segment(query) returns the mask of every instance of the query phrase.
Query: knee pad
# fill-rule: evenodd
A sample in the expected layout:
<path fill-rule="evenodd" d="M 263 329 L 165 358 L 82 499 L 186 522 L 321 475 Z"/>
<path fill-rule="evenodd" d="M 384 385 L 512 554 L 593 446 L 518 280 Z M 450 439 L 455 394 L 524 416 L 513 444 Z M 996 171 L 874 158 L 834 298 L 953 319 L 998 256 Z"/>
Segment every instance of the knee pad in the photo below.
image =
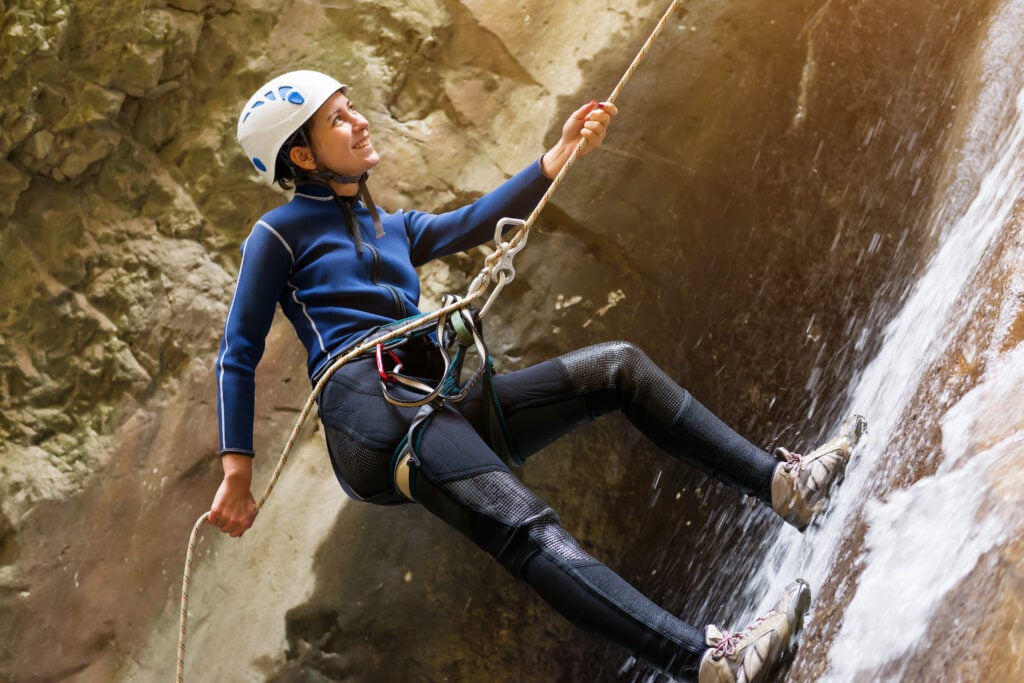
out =
<path fill-rule="evenodd" d="M 420 480 L 417 472 L 417 492 L 420 502 L 451 525 L 461 531 L 492 556 L 515 576 L 521 579 L 523 568 L 539 551 L 570 562 L 589 558 L 576 541 L 560 526 L 558 516 L 550 506 L 530 491 L 509 471 L 496 470 L 457 480 L 441 483 Z"/>
<path fill-rule="evenodd" d="M 543 552 L 560 564 L 569 564 L 573 565 L 592 562 L 593 558 L 581 547 L 577 540 L 562 527 L 557 517 L 551 516 L 538 519 L 529 525 L 528 534 L 531 544 L 538 550 Z"/>
<path fill-rule="evenodd" d="M 558 359 L 565 368 L 572 388 L 575 392 L 592 396 L 591 402 L 598 412 L 608 412 L 614 408 L 628 412 L 631 407 L 639 407 L 657 421 L 666 424 L 671 424 L 689 403 L 690 394 L 662 371 L 641 349 L 630 343 L 621 341 L 598 344 L 568 353 Z"/>

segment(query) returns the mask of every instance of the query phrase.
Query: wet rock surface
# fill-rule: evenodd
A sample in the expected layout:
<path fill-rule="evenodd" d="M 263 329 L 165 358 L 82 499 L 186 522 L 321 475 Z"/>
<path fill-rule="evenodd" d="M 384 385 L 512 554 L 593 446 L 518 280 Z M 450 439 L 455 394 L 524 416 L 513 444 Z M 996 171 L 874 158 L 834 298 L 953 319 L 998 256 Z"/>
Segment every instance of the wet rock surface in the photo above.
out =
<path fill-rule="evenodd" d="M 242 241 L 254 220 L 283 196 L 256 183 L 234 140 L 235 116 L 251 91 L 272 74 L 295 68 L 320 68 L 348 82 L 385 158 L 371 181 L 375 198 L 385 208 L 449 209 L 470 200 L 537 157 L 575 106 L 608 93 L 665 7 L 650 3 L 345 2 L 0 0 L 0 71 L 7 95 L 0 104 L 0 268 L 7 297 L 0 334 L 0 680 L 167 680 L 173 670 L 180 574 L 188 532 L 217 487 L 214 361 Z M 574 169 L 515 264 L 521 276 L 506 291 L 487 324 L 492 347 L 507 370 L 597 341 L 623 338 L 638 344 L 703 402 L 756 443 L 804 448 L 834 421 L 848 382 L 875 350 L 879 333 L 935 242 L 928 218 L 971 197 L 971 172 L 962 188 L 947 182 L 968 132 L 959 111 L 983 76 L 975 51 L 999 2 L 695 2 L 682 6 L 620 100 L 622 111 L 603 150 Z M 313 425 L 254 529 L 240 543 L 203 534 L 193 599 L 188 666 L 195 680 L 603 680 L 644 676 L 624 656 L 572 629 L 482 553 L 413 506 L 386 510 L 344 503 Z M 660 453 L 613 416 L 560 441 L 520 470 L 525 482 L 554 506 L 583 545 L 660 603 L 694 622 L 726 624 L 744 608 L 734 594 L 759 563 L 757 547 L 779 524 L 765 510 Z M 257 481 L 265 481 L 308 391 L 300 349 L 286 323 L 275 325 L 258 380 Z M 1018 543 L 991 549 L 963 591 L 999 608 L 997 620 L 964 622 L 991 636 L 994 661 L 1020 643 Z M 830 584 L 819 599 L 817 619 L 789 679 L 813 680 L 829 666 L 829 645 L 846 605 Z M 482 260 L 476 251 L 428 269 L 429 298 L 444 290 L 462 291 Z M 1020 665 L 965 660 L 960 680 L 984 680 L 987 674 Z M 931 473 L 927 461 L 906 463 L 906 484 Z M 938 373 L 972 375 L 954 355 Z M 937 624 L 932 639 L 954 643 L 958 634 Z M 839 562 L 854 564 L 863 530 Z M 934 424 L 912 438 L 942 440 Z M 915 669 L 931 677 L 935 663 L 923 657 Z M 975 387 L 965 378 L 949 401 Z M 1008 275 L 1001 295 L 1018 296 Z"/>

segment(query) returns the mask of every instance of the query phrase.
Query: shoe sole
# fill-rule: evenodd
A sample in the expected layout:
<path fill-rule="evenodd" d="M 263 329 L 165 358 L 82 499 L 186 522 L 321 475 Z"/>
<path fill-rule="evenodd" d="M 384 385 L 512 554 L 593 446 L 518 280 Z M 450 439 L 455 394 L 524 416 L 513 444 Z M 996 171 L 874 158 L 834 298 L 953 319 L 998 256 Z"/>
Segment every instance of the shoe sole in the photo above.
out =
<path fill-rule="evenodd" d="M 792 601 L 792 611 L 786 615 L 790 616 L 791 623 L 790 644 L 793 644 L 803 627 L 803 618 L 805 614 L 809 609 L 811 600 L 811 592 L 809 584 L 805 581 L 801 579 L 797 579 L 794 583 L 798 584 L 794 590 L 798 593 Z"/>
<path fill-rule="evenodd" d="M 853 414 L 846 422 L 840 432 L 840 436 L 845 432 L 848 444 L 849 454 L 841 471 L 829 488 L 829 492 L 825 499 L 820 502 L 810 522 L 803 528 L 797 528 L 804 533 L 808 528 L 820 526 L 833 497 L 846 478 L 846 471 L 853 460 L 854 450 L 862 437 L 867 431 L 867 420 L 861 415 Z"/>
<path fill-rule="evenodd" d="M 789 627 L 788 641 L 778 652 L 772 661 L 766 661 L 764 666 L 749 683 L 763 683 L 769 676 L 777 674 L 780 670 L 780 666 L 795 649 L 797 637 L 802 628 L 804 615 L 809 610 L 811 599 L 811 592 L 809 584 L 801 579 L 797 579 L 786 588 L 785 592 L 791 596 L 786 606 L 786 616 Z"/>

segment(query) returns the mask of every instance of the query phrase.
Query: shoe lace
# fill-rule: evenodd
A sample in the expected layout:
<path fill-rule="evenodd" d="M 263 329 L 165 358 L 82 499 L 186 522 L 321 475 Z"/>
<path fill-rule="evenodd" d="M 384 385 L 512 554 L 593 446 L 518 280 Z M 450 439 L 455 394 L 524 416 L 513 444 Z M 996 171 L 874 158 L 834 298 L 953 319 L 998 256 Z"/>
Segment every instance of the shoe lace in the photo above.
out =
<path fill-rule="evenodd" d="M 758 617 L 741 632 L 734 633 L 727 631 L 722 631 L 722 638 L 717 645 L 713 648 L 712 657 L 717 660 L 725 656 L 730 657 L 735 656 L 737 649 L 737 645 L 748 633 L 752 631 L 762 622 L 766 619 L 768 615 L 763 615 Z"/>
<path fill-rule="evenodd" d="M 801 454 L 793 453 L 781 448 L 776 451 L 784 456 L 785 462 L 783 465 L 784 470 L 798 476 L 803 468 L 804 458 Z"/>

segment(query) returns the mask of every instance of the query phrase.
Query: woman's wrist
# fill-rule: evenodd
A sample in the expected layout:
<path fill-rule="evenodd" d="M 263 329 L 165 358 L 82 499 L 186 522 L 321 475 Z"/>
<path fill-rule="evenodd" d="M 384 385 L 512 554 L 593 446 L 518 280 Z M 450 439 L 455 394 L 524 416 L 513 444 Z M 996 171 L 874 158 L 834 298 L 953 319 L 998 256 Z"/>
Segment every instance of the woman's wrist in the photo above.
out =
<path fill-rule="evenodd" d="M 252 458 L 247 455 L 236 453 L 226 453 L 221 456 L 221 461 L 225 480 L 230 480 L 245 484 L 247 486 L 251 482 L 252 470 Z"/>
<path fill-rule="evenodd" d="M 550 180 L 554 179 L 568 160 L 574 149 L 574 145 L 568 144 L 560 141 L 543 155 L 540 160 L 542 173 Z"/>

